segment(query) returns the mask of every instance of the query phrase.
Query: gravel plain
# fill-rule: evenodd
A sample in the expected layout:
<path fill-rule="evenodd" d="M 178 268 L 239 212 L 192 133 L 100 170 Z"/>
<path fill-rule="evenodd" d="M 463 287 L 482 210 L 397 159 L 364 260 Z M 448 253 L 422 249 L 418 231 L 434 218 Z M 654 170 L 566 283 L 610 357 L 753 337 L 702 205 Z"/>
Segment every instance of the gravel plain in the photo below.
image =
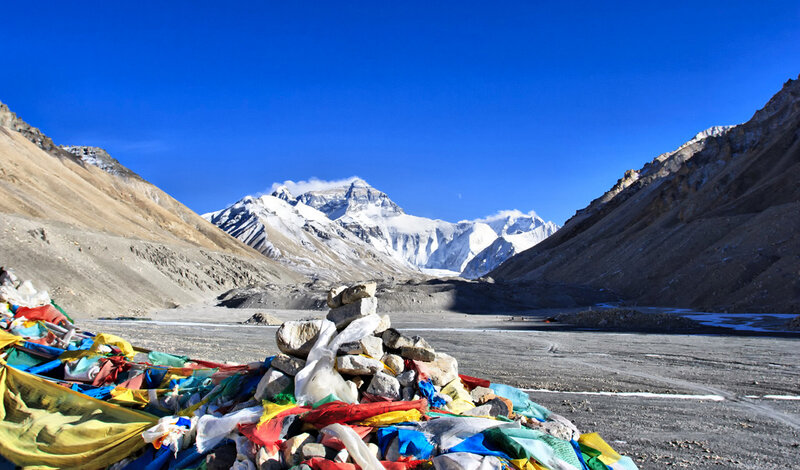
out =
<path fill-rule="evenodd" d="M 800 337 L 782 337 L 715 334 L 702 335 L 569 331 L 544 321 L 552 312 L 531 315 L 470 315 L 454 312 L 392 312 L 393 327 L 425 337 L 435 349 L 450 353 L 459 360 L 460 372 L 528 389 L 532 399 L 573 420 L 582 432 L 597 431 L 618 451 L 632 457 L 643 470 L 669 467 L 703 469 L 800 469 Z M 78 323 L 88 330 L 122 335 L 136 346 L 220 361 L 245 362 L 258 361 L 277 352 L 274 336 L 277 327 L 239 324 L 257 311 L 269 313 L 283 321 L 324 316 L 325 312 L 300 310 L 226 309 L 207 304 L 155 312 L 145 321 L 83 319 Z"/>

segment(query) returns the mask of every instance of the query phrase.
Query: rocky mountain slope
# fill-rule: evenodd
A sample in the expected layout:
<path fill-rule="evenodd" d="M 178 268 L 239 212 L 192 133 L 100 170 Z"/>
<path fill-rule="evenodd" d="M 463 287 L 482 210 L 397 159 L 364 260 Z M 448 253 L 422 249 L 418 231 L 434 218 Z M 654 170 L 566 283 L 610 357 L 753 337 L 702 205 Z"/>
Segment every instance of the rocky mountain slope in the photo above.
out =
<path fill-rule="evenodd" d="M 534 214 L 524 214 L 518 211 L 507 211 L 490 218 L 454 223 L 414 216 L 406 213 L 384 193 L 372 187 L 361 179 L 353 178 L 340 185 L 293 196 L 286 186 L 279 187 L 270 195 L 257 198 L 247 197 L 228 208 L 203 216 L 225 231 L 266 254 L 277 258 L 290 253 L 289 258 L 308 257 L 301 247 L 291 248 L 285 241 L 310 247 L 327 246 L 327 259 L 345 259 L 352 254 L 363 257 L 363 253 L 393 269 L 417 269 L 438 274 L 465 275 L 476 279 L 508 257 L 541 241 L 559 228 L 551 222 L 546 222 Z M 499 244 L 503 247 L 492 249 L 493 244 Z"/>
<path fill-rule="evenodd" d="M 0 244 L 0 263 L 15 269 L 21 277 L 41 280 L 70 310 L 92 314 L 112 314 L 198 300 L 220 291 L 257 282 L 294 281 L 304 279 L 224 233 L 165 193 L 121 165 L 100 149 L 85 147 L 60 148 L 39 130 L 25 123 L 4 105 L 0 105 L 0 223 L 4 231 Z"/>
<path fill-rule="evenodd" d="M 377 250 L 329 218 L 323 213 L 305 204 L 296 202 L 292 204 L 279 195 L 262 195 L 256 198 L 248 196 L 225 209 L 214 213 L 204 215 L 210 222 L 218 226 L 226 232 L 269 257 L 278 261 L 295 271 L 304 273 L 310 277 L 323 279 L 380 278 L 389 275 L 404 277 L 415 276 L 414 270 L 406 264 L 398 261 Z"/>
<path fill-rule="evenodd" d="M 118 161 L 110 155 L 102 148 L 89 146 L 58 146 L 63 150 L 76 157 L 81 161 L 86 164 L 95 166 L 108 173 L 119 176 L 135 179 L 142 180 L 140 176 L 124 166 Z"/>
<path fill-rule="evenodd" d="M 697 136 L 678 149 L 657 157 L 638 171 L 629 170 L 611 190 L 574 215 L 559 232 L 538 245 L 508 260 L 490 275 L 504 281 L 538 280 L 550 282 L 573 282 L 611 290 L 640 304 L 688 307 L 713 311 L 800 312 L 800 135 L 800 81 L 792 80 L 746 123 L 737 126 L 713 128 Z"/>

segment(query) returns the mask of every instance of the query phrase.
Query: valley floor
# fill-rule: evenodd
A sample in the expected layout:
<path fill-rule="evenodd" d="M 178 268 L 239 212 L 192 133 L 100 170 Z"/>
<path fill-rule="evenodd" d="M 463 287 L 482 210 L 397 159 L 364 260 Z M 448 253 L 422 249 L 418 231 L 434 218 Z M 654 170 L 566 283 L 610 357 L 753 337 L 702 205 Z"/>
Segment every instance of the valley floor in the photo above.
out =
<path fill-rule="evenodd" d="M 432 346 L 459 359 L 460 372 L 527 389 L 534 400 L 572 420 L 582 432 L 597 431 L 621 453 L 632 456 L 643 470 L 670 467 L 701 469 L 734 468 L 784 469 L 796 467 L 800 443 L 800 352 L 798 337 L 707 335 L 681 335 L 568 331 L 537 322 L 542 328 L 531 330 L 532 320 L 502 315 L 469 315 L 447 311 L 391 313 L 394 328 L 425 337 Z M 240 362 L 259 361 L 278 352 L 274 336 L 277 327 L 238 325 L 256 312 L 268 312 L 283 321 L 323 316 L 325 312 L 300 310 L 228 309 L 203 305 L 161 311 L 150 315 L 151 321 L 79 320 L 81 326 L 92 331 L 119 334 L 138 346 L 207 359 Z"/>

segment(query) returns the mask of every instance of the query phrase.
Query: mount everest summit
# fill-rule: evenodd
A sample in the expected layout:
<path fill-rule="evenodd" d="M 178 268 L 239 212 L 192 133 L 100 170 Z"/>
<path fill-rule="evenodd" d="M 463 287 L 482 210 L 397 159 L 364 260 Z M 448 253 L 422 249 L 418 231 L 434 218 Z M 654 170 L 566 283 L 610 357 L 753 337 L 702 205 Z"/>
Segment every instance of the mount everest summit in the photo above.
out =
<path fill-rule="evenodd" d="M 519 211 L 503 211 L 492 217 L 455 223 L 410 215 L 383 193 L 359 178 L 351 178 L 338 184 L 293 195 L 287 186 L 277 186 L 271 195 L 248 196 L 226 208 L 202 216 L 229 234 L 268 256 L 309 273 L 340 270 L 340 266 L 354 266 L 370 272 L 383 265 L 384 270 L 401 274 L 416 270 L 438 275 L 459 275 L 470 278 L 482 276 L 516 253 L 526 250 L 555 232 L 559 227 L 552 222 L 547 222 L 533 213 L 526 214 Z"/>

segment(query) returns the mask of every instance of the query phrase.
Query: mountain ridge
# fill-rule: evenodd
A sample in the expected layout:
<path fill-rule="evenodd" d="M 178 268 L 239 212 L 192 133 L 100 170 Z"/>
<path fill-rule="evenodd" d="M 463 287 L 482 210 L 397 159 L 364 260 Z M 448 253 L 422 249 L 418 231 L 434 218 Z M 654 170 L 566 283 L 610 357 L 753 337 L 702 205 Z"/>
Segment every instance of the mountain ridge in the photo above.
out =
<path fill-rule="evenodd" d="M 296 207 L 305 206 L 317 211 L 342 228 L 355 235 L 358 240 L 402 266 L 430 272 L 460 274 L 473 259 L 499 238 L 522 232 L 532 233 L 525 241 L 521 239 L 504 252 L 485 252 L 484 257 L 493 259 L 497 256 L 509 256 L 522 247 L 526 248 L 555 232 L 559 228 L 553 223 L 544 221 L 533 212 L 526 214 L 519 211 L 502 211 L 486 218 L 453 222 L 409 215 L 385 193 L 373 187 L 361 178 L 354 177 L 319 189 L 311 189 L 294 196 L 286 185 L 273 185 L 273 192 L 269 196 Z M 242 205 L 250 195 L 227 208 L 206 214 L 205 218 L 235 236 L 242 235 L 241 225 L 252 222 L 232 221 L 230 215 L 223 217 L 223 213 L 237 205 Z M 488 267 L 500 262 L 485 260 L 474 265 L 469 272 L 475 279 L 486 273 Z M 240 239 L 248 243 L 260 243 L 246 236 Z"/>
<path fill-rule="evenodd" d="M 510 282 L 535 279 L 556 283 L 568 280 L 596 288 L 610 289 L 632 302 L 718 311 L 800 312 L 800 288 L 796 268 L 800 252 L 800 132 L 800 80 L 791 80 L 745 123 L 704 133 L 675 150 L 658 156 L 638 171 L 629 171 L 612 188 L 569 219 L 558 233 L 536 246 L 506 261 L 489 275 Z"/>
<path fill-rule="evenodd" d="M 5 105 L 0 105 L 0 224 L 4 235 L 0 240 L 3 264 L 16 270 L 20 276 L 35 279 L 58 296 L 59 303 L 80 315 L 141 313 L 149 309 L 202 300 L 225 290 L 255 283 L 301 281 L 306 277 L 290 271 L 218 229 L 160 189 L 144 180 L 96 147 L 72 147 L 76 155 L 58 146 L 40 130 L 27 124 Z M 106 164 L 114 163 L 116 170 L 111 172 Z"/>

